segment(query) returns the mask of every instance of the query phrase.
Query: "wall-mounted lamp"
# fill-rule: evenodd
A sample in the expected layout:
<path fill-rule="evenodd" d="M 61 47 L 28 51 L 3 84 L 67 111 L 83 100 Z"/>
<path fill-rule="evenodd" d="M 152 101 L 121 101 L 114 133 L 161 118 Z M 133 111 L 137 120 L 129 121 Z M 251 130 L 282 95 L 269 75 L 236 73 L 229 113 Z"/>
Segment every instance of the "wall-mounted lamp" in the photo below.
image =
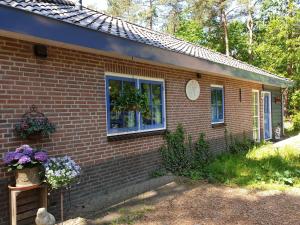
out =
<path fill-rule="evenodd" d="M 47 46 L 39 44 L 35 44 L 33 47 L 34 52 L 35 56 L 42 58 L 47 58 Z"/>
<path fill-rule="evenodd" d="M 196 75 L 198 79 L 202 78 L 202 75 L 199 73 L 196 74 Z"/>

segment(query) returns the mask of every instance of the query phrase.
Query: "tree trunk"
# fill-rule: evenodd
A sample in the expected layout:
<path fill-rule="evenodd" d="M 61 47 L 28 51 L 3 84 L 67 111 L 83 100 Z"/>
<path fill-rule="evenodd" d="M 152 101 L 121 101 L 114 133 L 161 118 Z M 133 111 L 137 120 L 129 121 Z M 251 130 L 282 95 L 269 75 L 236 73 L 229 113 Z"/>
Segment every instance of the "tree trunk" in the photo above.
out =
<path fill-rule="evenodd" d="M 224 41 L 226 53 L 227 56 L 230 56 L 229 45 L 228 31 L 227 20 L 226 14 L 224 9 L 222 7 L 220 11 L 221 15 L 221 21 L 224 33 Z"/>
<path fill-rule="evenodd" d="M 149 8 L 150 15 L 149 16 L 149 28 L 152 29 L 153 27 L 153 0 L 150 0 L 149 3 L 150 3 Z"/>
<path fill-rule="evenodd" d="M 251 63 L 253 60 L 253 52 L 252 48 L 253 48 L 253 16 L 253 9 L 251 5 L 251 0 L 248 0 L 248 5 L 247 9 L 248 13 L 247 20 L 248 38 L 248 46 L 249 62 Z"/>

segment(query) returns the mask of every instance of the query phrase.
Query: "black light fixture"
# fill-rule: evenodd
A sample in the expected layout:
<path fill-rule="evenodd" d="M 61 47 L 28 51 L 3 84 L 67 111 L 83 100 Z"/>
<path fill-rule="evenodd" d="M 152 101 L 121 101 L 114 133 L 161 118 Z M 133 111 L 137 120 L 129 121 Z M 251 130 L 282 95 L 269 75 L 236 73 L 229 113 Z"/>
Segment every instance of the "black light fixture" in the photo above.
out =
<path fill-rule="evenodd" d="M 33 47 L 34 52 L 35 56 L 42 58 L 47 58 L 47 46 L 39 44 L 35 44 Z"/>
<path fill-rule="evenodd" d="M 195 74 L 197 75 L 197 79 L 198 77 L 199 79 L 203 77 L 202 76 L 200 73 Z"/>

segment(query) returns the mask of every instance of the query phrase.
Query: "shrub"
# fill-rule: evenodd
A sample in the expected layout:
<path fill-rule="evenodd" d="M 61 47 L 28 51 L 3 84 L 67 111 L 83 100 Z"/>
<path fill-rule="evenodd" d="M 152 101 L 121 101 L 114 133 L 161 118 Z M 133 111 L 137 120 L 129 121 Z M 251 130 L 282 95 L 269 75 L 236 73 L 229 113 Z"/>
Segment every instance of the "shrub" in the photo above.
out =
<path fill-rule="evenodd" d="M 212 157 L 211 153 L 209 149 L 209 144 L 206 142 L 204 133 L 201 133 L 196 143 L 195 144 L 193 154 L 193 166 L 197 168 L 198 167 L 202 167 L 202 168 L 207 164 L 208 164 L 210 160 Z"/>
<path fill-rule="evenodd" d="M 291 99 L 290 104 L 294 113 L 300 110 L 300 90 L 296 90 L 291 96 Z"/>
<path fill-rule="evenodd" d="M 293 126 L 294 130 L 296 131 L 300 131 L 300 112 L 298 112 L 298 113 L 292 116 Z"/>
<path fill-rule="evenodd" d="M 165 143 L 160 149 L 164 166 L 166 170 L 178 175 L 182 175 L 186 169 L 187 170 L 192 167 L 191 166 L 191 154 L 189 144 L 185 144 L 185 133 L 183 127 L 179 124 L 175 132 L 168 132 L 165 136 Z"/>

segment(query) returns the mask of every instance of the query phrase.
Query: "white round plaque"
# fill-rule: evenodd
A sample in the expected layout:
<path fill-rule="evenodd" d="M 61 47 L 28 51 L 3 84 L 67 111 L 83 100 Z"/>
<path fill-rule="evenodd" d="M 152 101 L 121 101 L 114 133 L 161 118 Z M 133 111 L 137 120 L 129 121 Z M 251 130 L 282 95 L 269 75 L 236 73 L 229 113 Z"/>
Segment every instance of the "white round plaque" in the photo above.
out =
<path fill-rule="evenodd" d="M 193 100 L 191 101 L 197 100 L 200 94 L 200 86 L 197 80 L 189 80 L 186 86 L 186 94 L 188 98 L 188 99 Z"/>

